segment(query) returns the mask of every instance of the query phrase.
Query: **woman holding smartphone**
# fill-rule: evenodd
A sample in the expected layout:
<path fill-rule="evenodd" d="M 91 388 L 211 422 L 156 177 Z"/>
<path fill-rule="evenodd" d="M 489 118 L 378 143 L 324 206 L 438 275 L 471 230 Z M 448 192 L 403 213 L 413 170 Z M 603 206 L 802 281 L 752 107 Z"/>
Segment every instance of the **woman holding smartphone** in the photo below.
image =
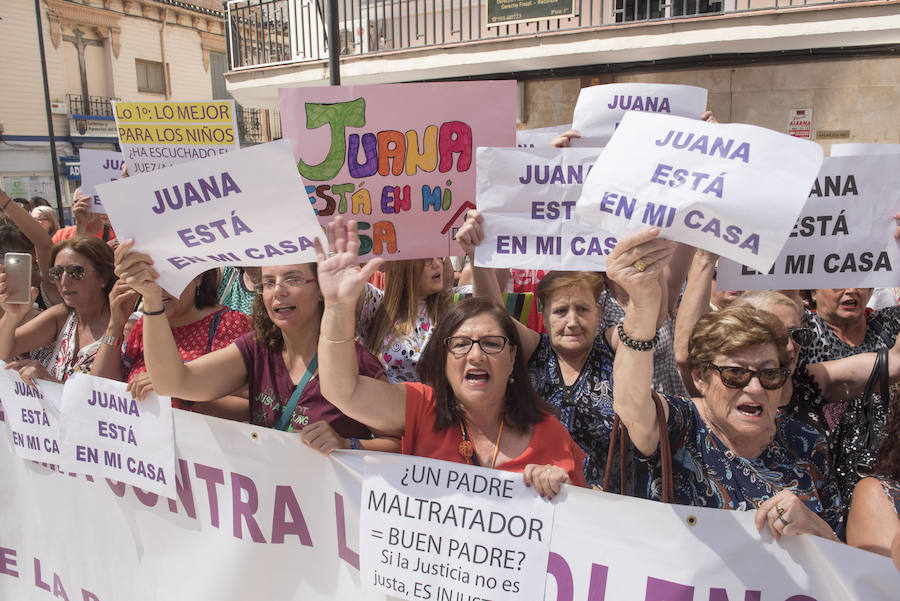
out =
<path fill-rule="evenodd" d="M 49 280 L 55 284 L 64 302 L 50 308 L 26 323 L 22 323 L 32 304 L 11 304 L 7 273 L 0 274 L 0 307 L 4 312 L 0 322 L 0 358 L 7 361 L 19 355 L 55 342 L 52 356 L 44 364 L 34 360 L 14 361 L 8 366 L 17 370 L 24 379 L 39 378 L 63 383 L 74 372 L 89 372 L 94 358 L 104 337 L 110 315 L 108 295 L 116 280 L 114 272 L 113 251 L 107 244 L 96 238 L 81 237 L 63 241 L 52 248 L 50 254 L 51 267 L 48 271 Z M 31 288 L 32 299 L 37 295 L 37 288 Z"/>

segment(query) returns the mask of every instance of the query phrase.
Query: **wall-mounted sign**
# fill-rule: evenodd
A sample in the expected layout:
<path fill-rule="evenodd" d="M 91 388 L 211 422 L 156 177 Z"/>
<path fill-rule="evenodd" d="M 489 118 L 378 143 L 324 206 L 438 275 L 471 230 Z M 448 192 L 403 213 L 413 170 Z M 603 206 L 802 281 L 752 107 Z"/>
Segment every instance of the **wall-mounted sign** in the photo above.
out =
<path fill-rule="evenodd" d="M 575 16 L 574 0 L 487 0 L 486 7 L 486 19 L 488 28 L 553 18 L 554 19 L 569 18 Z"/>
<path fill-rule="evenodd" d="M 96 137 L 118 139 L 118 132 L 114 117 L 110 116 L 96 116 L 74 115 L 69 120 L 69 124 L 70 136 L 74 138 L 83 137 Z"/>
<path fill-rule="evenodd" d="M 792 136 L 809 139 L 811 138 L 812 109 L 792 109 L 790 115 L 787 133 Z"/>
<path fill-rule="evenodd" d="M 818 130 L 816 133 L 816 140 L 833 139 L 850 139 L 850 130 Z"/>

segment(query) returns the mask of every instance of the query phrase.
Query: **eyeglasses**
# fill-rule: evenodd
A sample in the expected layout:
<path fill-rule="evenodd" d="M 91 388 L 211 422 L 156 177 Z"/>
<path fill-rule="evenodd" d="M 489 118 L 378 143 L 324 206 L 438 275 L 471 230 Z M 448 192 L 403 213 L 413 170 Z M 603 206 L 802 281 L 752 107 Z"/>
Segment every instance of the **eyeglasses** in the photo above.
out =
<path fill-rule="evenodd" d="M 48 278 L 50 282 L 55 283 L 60 281 L 64 273 L 71 279 L 77 281 L 83 279 L 86 273 L 96 272 L 96 270 L 89 270 L 80 265 L 68 265 L 64 266 L 54 266 L 48 270 Z"/>
<path fill-rule="evenodd" d="M 786 330 L 787 333 L 798 346 L 806 348 L 813 344 L 815 340 L 815 333 L 811 328 L 801 327 L 796 328 L 790 328 Z"/>
<path fill-rule="evenodd" d="M 274 292 L 277 288 L 279 286 L 289 289 L 298 289 L 307 284 L 318 281 L 316 278 L 308 279 L 297 277 L 290 277 L 282 280 L 280 282 L 275 280 L 265 280 L 254 286 L 255 293 L 259 295 L 270 292 Z"/>
<path fill-rule="evenodd" d="M 725 387 L 738 389 L 743 388 L 749 384 L 753 377 L 757 377 L 763 389 L 774 390 L 782 387 L 792 372 L 786 367 L 768 368 L 757 371 L 745 368 L 734 366 L 718 366 L 707 362 L 707 366 L 718 371 L 722 382 Z"/>
<path fill-rule="evenodd" d="M 484 354 L 492 355 L 500 353 L 505 347 L 509 341 L 508 337 L 497 335 L 491 335 L 485 336 L 480 339 L 474 339 L 462 336 L 452 336 L 444 339 L 444 343 L 450 353 L 458 357 L 466 356 L 476 342 Z"/>

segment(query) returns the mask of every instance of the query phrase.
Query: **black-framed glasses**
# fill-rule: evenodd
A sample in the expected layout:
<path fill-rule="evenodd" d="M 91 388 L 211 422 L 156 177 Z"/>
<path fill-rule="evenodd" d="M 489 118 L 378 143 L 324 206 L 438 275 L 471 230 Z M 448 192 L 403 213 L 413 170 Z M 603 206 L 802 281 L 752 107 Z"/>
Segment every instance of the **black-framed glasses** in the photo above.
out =
<path fill-rule="evenodd" d="M 289 277 L 278 281 L 270 279 L 255 285 L 254 288 L 255 293 L 259 295 L 266 293 L 273 292 L 280 286 L 289 289 L 298 289 L 310 283 L 317 282 L 316 278 Z"/>
<path fill-rule="evenodd" d="M 450 353 L 457 357 L 466 356 L 476 342 L 484 353 L 490 355 L 497 354 L 503 351 L 509 341 L 507 337 L 499 335 L 490 335 L 477 339 L 461 336 L 452 336 L 444 339 L 444 343 Z"/>
<path fill-rule="evenodd" d="M 762 388 L 769 390 L 781 388 L 785 383 L 791 372 L 788 368 L 782 367 L 762 369 L 758 371 L 736 366 L 720 366 L 707 362 L 707 366 L 719 372 L 720 378 L 725 387 L 738 389 L 743 388 L 749 384 L 753 377 L 757 377 Z"/>
<path fill-rule="evenodd" d="M 811 346 L 815 340 L 815 333 L 811 328 L 803 327 L 796 328 L 789 328 L 785 331 L 797 345 L 804 348 Z"/>
<path fill-rule="evenodd" d="M 48 278 L 50 282 L 55 283 L 59 282 L 61 280 L 64 273 L 71 279 L 77 281 L 83 279 L 86 273 L 95 272 L 97 270 L 89 270 L 80 265 L 67 265 L 65 266 L 54 266 L 48 270 Z"/>

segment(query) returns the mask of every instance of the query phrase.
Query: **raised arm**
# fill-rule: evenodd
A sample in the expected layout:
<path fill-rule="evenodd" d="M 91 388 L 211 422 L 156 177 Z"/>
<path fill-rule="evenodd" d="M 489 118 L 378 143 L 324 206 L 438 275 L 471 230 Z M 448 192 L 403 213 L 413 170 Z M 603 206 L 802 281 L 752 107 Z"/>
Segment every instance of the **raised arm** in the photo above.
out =
<path fill-rule="evenodd" d="M 617 245 L 608 258 L 607 276 L 622 287 L 630 295 L 622 328 L 627 339 L 623 337 L 615 354 L 614 371 L 614 409 L 628 429 L 629 434 L 637 449 L 645 455 L 653 455 L 659 444 L 655 405 L 651 397 L 651 383 L 653 372 L 653 358 L 652 345 L 643 343 L 653 340 L 656 334 L 656 323 L 664 293 L 659 274 L 666 268 L 674 250 L 670 242 L 657 238 L 660 229 L 655 227 L 634 232 L 620 239 Z M 664 407 L 667 418 L 669 408 Z"/>
<path fill-rule="evenodd" d="M 873 368 L 877 353 L 863 353 L 835 360 L 807 365 L 807 369 L 822 390 L 823 398 L 829 401 L 841 401 L 855 398 L 864 392 L 866 383 Z M 900 336 L 898 336 L 893 347 L 888 352 L 888 365 L 890 385 L 900 382 Z"/>
<path fill-rule="evenodd" d="M 51 238 L 45 229 L 23 208 L 17 202 L 12 202 L 9 196 L 4 192 L 0 190 L 0 205 L 11 221 L 15 224 L 34 246 L 36 261 L 42 275 L 42 288 L 48 298 L 46 300 L 51 304 L 56 304 L 62 302 L 56 286 L 49 281 L 48 276 L 50 266 L 50 250 L 52 243 Z"/>
<path fill-rule="evenodd" d="M 91 375 L 117 380 L 123 380 L 122 345 L 125 325 L 134 308 L 139 296 L 131 287 L 121 280 L 117 280 L 109 294 L 110 310 L 110 317 L 105 334 L 101 340 L 101 344 L 92 364 Z"/>
<path fill-rule="evenodd" d="M 675 326 L 674 350 L 677 363 L 686 387 L 691 394 L 698 394 L 690 374 L 689 358 L 688 354 L 690 337 L 696 323 L 705 313 L 709 312 L 711 284 L 715 273 L 717 255 L 704 250 L 697 250 L 694 254 L 687 277 L 687 282 L 678 311 Z"/>
<path fill-rule="evenodd" d="M 144 358 L 156 392 L 160 394 L 200 402 L 212 400 L 229 394 L 241 387 L 247 381 L 247 371 L 239 351 L 234 343 L 188 363 L 183 363 L 170 327 L 162 300 L 162 290 L 156 282 L 158 275 L 149 256 L 132 251 L 134 244 L 132 239 L 120 244 L 115 250 L 116 272 L 122 282 L 128 285 L 143 296 L 143 330 Z"/>
<path fill-rule="evenodd" d="M 320 241 L 316 240 L 319 286 L 325 302 L 318 347 L 319 379 L 322 395 L 346 415 L 385 435 L 400 436 L 404 433 L 406 408 L 406 389 L 404 384 L 388 384 L 359 374 L 355 344 L 356 304 L 366 282 L 383 261 L 377 258 L 370 261 L 361 269 L 358 264 L 359 240 L 355 221 L 348 221 L 346 229 L 342 218 L 338 217 L 326 227 L 331 252 L 326 256 Z"/>
<path fill-rule="evenodd" d="M 470 210 L 467 214 L 466 223 L 458 230 L 456 239 L 467 255 L 472 266 L 474 296 L 487 298 L 503 306 L 502 293 L 496 275 L 496 269 L 475 266 L 474 258 L 475 248 L 484 240 L 483 225 L 483 216 L 478 210 Z M 520 337 L 522 355 L 527 361 L 532 355 L 540 342 L 540 335 L 517 320 L 514 320 Z"/>

